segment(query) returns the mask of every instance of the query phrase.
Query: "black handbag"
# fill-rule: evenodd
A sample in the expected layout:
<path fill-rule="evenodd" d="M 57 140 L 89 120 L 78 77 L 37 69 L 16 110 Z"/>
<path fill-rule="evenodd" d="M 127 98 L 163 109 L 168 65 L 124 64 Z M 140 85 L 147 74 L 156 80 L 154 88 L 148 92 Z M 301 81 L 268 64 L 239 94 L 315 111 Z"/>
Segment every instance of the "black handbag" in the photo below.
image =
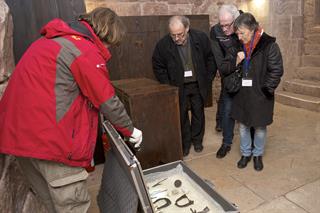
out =
<path fill-rule="evenodd" d="M 233 94 L 237 93 L 240 90 L 242 82 L 242 74 L 241 69 L 237 68 L 239 69 L 234 70 L 236 71 L 223 78 L 223 84 L 224 88 L 228 93 Z"/>

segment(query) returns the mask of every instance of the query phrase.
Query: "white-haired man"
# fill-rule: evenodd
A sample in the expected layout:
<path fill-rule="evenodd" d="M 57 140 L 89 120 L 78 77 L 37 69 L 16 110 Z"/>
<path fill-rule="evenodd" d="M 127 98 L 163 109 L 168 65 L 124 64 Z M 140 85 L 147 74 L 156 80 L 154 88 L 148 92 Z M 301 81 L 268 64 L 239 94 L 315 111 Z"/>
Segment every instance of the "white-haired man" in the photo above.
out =
<path fill-rule="evenodd" d="M 241 45 L 234 31 L 233 24 L 235 20 L 240 14 L 240 12 L 236 6 L 232 4 L 225 4 L 220 7 L 218 17 L 219 23 L 215 25 L 211 28 L 210 35 L 211 40 L 212 48 L 217 65 L 218 70 L 222 80 L 221 81 L 222 84 L 221 91 L 218 103 L 218 108 L 216 117 L 217 123 L 218 128 L 221 121 L 222 127 L 223 141 L 221 146 L 217 152 L 216 155 L 217 158 L 221 158 L 225 157 L 227 153 L 231 150 L 235 121 L 230 117 L 231 111 L 231 107 L 232 103 L 233 95 L 228 93 L 224 88 L 223 82 L 223 78 L 228 75 L 235 71 L 237 63 L 237 52 L 241 50 Z"/>

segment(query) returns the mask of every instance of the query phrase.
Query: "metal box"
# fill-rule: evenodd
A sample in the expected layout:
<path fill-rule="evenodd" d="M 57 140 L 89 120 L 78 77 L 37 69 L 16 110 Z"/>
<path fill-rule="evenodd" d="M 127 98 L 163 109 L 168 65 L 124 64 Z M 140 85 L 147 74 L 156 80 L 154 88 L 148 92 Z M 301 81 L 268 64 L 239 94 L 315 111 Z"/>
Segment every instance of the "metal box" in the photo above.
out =
<path fill-rule="evenodd" d="M 98 202 L 101 212 L 105 212 L 130 213 L 135 212 L 154 213 L 158 212 L 167 213 L 191 212 L 195 213 L 216 212 L 239 212 L 235 206 L 226 200 L 218 193 L 213 188 L 213 186 L 202 179 L 181 161 L 174 162 L 148 169 L 143 171 L 136 157 L 109 122 L 105 121 L 103 125 L 109 137 L 111 149 L 107 154 L 107 159 L 105 163 L 105 169 L 103 177 L 101 189 L 98 198 Z M 164 193 L 159 192 L 156 197 L 152 186 L 159 186 L 164 187 L 163 183 L 173 177 L 181 174 L 176 174 L 174 170 L 172 174 L 164 174 L 178 167 L 185 177 L 183 178 L 191 179 L 193 185 L 187 191 L 183 191 L 185 182 L 171 184 L 174 189 L 178 190 L 176 196 L 172 194 L 174 190 L 165 187 Z M 160 209 L 157 209 L 168 202 L 166 200 L 170 200 L 170 205 Z M 104 195 L 109 195 L 114 196 L 111 198 Z M 156 202 L 159 198 L 161 202 Z M 197 204 L 201 203 L 201 208 Z M 116 174 L 120 171 L 121 175 Z M 113 202 L 110 205 L 110 199 Z M 179 207 L 175 208 L 177 203 Z M 214 210 L 212 207 L 218 207 Z M 179 190 L 182 192 L 180 195 Z"/>
<path fill-rule="evenodd" d="M 144 143 L 141 151 L 136 154 L 141 164 L 143 169 L 149 168 L 182 159 L 182 148 L 180 124 L 178 89 L 175 87 L 163 84 L 153 80 L 145 78 L 137 78 L 135 79 L 127 79 L 115 81 L 112 82 L 115 88 L 117 95 L 124 104 L 126 109 L 132 120 L 135 127 L 142 130 Z"/>

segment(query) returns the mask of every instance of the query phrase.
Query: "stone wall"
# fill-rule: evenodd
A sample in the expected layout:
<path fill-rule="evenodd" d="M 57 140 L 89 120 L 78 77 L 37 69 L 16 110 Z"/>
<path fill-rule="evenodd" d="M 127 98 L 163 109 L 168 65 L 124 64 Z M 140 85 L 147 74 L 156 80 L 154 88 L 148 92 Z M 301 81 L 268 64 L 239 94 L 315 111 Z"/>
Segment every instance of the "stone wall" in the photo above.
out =
<path fill-rule="evenodd" d="M 31 192 L 25 180 L 18 167 L 14 157 L 0 154 L 0 212 L 11 213 L 19 213 L 23 212 L 27 213 L 32 212 L 36 213 L 45 212 L 45 209 L 36 200 L 35 196 Z M 0 0 L 0 100 L 4 90 L 7 85 L 10 75 L 14 68 L 12 37 L 13 27 L 11 15 L 9 13 L 9 8 L 3 0 Z"/>
<path fill-rule="evenodd" d="M 303 34 L 303 25 L 304 17 L 303 19 L 304 1 L 302 0 L 260 0 L 261 5 L 260 8 L 257 4 L 257 1 L 248 1 L 248 10 L 252 12 L 268 34 L 272 35 L 276 38 L 281 50 L 284 62 L 285 72 L 283 78 L 283 80 L 292 78 L 295 74 L 296 68 L 300 66 L 300 57 L 303 53 Z"/>
<path fill-rule="evenodd" d="M 305 0 L 304 5 L 305 8 L 304 13 L 304 24 L 305 38 L 309 38 L 309 37 L 318 35 L 320 31 L 320 24 L 318 19 L 319 14 L 315 14 L 318 13 L 320 13 L 320 9 L 318 8 L 320 4 L 320 1 L 318 0 Z M 320 42 L 320 40 L 312 40 L 306 39 L 306 43 L 311 44 L 315 41 L 318 45 Z M 318 11 L 315 10 L 318 9 Z"/>
<path fill-rule="evenodd" d="M 296 68 L 300 65 L 300 57 L 303 52 L 303 43 L 304 39 L 303 34 L 304 20 L 303 16 L 304 0 L 218 0 L 197 0 L 193 1 L 189 0 L 108 0 L 85 0 L 87 11 L 89 11 L 96 7 L 101 6 L 109 7 L 116 11 L 119 15 L 124 16 L 156 15 L 191 14 L 209 14 L 210 25 L 217 23 L 217 12 L 220 5 L 224 3 L 235 3 L 240 9 L 253 13 L 267 33 L 277 38 L 277 41 L 280 46 L 284 60 L 285 72 L 283 79 L 287 79 L 292 77 Z M 306 2 L 313 2 L 317 0 L 306 0 Z M 217 87 L 219 87 L 219 79 L 216 82 Z M 214 94 L 218 93 L 214 88 Z"/>
<path fill-rule="evenodd" d="M 225 2 L 232 3 L 239 5 L 247 1 L 245 0 L 230 0 L 228 1 L 214 0 L 158 0 L 85 0 L 87 11 L 89 11 L 96 7 L 103 6 L 108 7 L 114 10 L 118 15 L 123 16 L 131 16 L 154 15 L 182 15 L 210 14 L 210 24 L 216 23 L 217 19 L 217 13 L 219 6 Z"/>
<path fill-rule="evenodd" d="M 10 14 L 9 16 L 9 9 L 5 2 L 2 0 L 0 0 L 0 99 L 2 95 L 5 88 L 7 84 L 8 79 L 14 68 L 13 53 L 13 42 L 12 35 L 13 29 L 12 18 Z"/>
<path fill-rule="evenodd" d="M 310 55 L 314 54 L 316 55 L 320 55 L 320 17 L 320 0 L 305 0 L 304 5 L 304 40 L 304 54 L 306 55 Z"/>

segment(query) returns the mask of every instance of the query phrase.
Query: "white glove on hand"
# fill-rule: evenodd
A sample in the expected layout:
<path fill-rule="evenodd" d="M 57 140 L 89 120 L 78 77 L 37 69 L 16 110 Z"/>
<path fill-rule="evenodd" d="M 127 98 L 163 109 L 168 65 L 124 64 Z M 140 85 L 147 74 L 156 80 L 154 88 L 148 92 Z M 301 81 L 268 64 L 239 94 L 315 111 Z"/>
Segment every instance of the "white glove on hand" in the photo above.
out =
<path fill-rule="evenodd" d="M 134 148 L 139 148 L 142 142 L 142 131 L 138 130 L 140 129 L 134 128 L 133 132 L 129 139 L 130 142 L 134 144 Z"/>

